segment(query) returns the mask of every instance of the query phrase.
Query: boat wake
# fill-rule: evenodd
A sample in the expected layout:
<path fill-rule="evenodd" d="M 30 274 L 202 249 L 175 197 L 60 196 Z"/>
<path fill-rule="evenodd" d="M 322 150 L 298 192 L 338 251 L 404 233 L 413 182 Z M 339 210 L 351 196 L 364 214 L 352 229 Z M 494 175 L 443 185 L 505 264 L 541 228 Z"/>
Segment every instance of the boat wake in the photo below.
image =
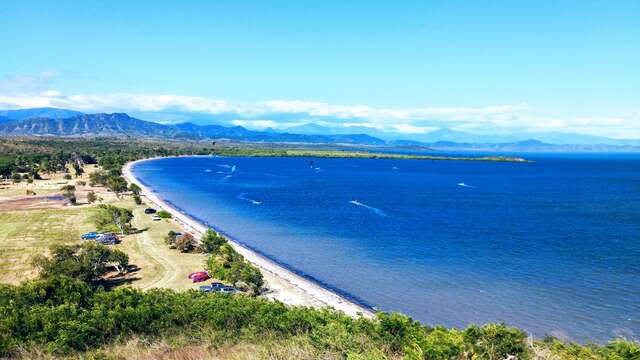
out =
<path fill-rule="evenodd" d="M 217 164 L 217 166 L 230 169 L 230 172 L 220 171 L 215 172 L 218 174 L 222 174 L 226 175 L 222 180 L 226 179 L 230 177 L 235 173 L 236 169 L 236 165 L 221 164 Z"/>
<path fill-rule="evenodd" d="M 206 168 L 205 172 L 209 173 L 213 171 L 211 169 L 207 169 Z"/>
<path fill-rule="evenodd" d="M 246 196 L 248 194 L 243 192 L 244 193 L 240 193 L 237 197 L 238 199 L 249 202 L 255 205 L 259 205 L 262 204 L 262 201 L 257 201 L 259 200 L 252 199 Z"/>
<path fill-rule="evenodd" d="M 350 203 L 357 206 L 359 206 L 365 208 L 375 213 L 380 216 L 386 217 L 387 215 L 383 210 L 370 206 L 361 202 L 357 200 L 352 200 L 348 202 Z"/>
<path fill-rule="evenodd" d="M 459 183 L 457 185 L 462 187 L 471 188 L 475 188 L 475 186 L 468 185 L 463 182 Z"/>

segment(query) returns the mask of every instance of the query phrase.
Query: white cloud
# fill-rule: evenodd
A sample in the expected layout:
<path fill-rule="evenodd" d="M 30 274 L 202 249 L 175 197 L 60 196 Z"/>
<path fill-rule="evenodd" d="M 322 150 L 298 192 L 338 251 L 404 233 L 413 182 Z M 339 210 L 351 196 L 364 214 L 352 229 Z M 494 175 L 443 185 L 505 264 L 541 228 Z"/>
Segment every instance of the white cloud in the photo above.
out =
<path fill-rule="evenodd" d="M 407 133 L 424 133 L 436 128 L 449 127 L 487 133 L 502 133 L 532 131 L 560 131 L 628 138 L 640 136 L 640 117 L 637 113 L 606 117 L 561 118 L 536 116 L 527 103 L 470 107 L 425 107 L 403 108 L 375 107 L 361 104 L 351 105 L 338 105 L 321 102 L 277 99 L 259 102 L 241 102 L 233 103 L 225 100 L 202 97 L 167 94 L 137 94 L 123 93 L 101 94 L 66 94 L 50 86 L 55 73 L 42 73 L 36 76 L 16 76 L 0 80 L 0 108 L 58 107 L 90 112 L 171 112 L 182 112 L 218 116 L 228 123 L 258 128 L 274 127 L 280 129 L 309 122 L 313 122 L 328 126 L 365 126 L 384 131 L 393 131 Z"/>
<path fill-rule="evenodd" d="M 278 122 L 271 120 L 232 120 L 231 123 L 235 125 L 252 128 L 257 129 L 265 129 L 269 127 L 276 128 L 280 127 L 280 124 Z"/>
<path fill-rule="evenodd" d="M 396 130 L 396 131 L 401 133 L 416 134 L 423 134 L 428 132 L 434 128 L 427 127 L 423 127 L 415 126 L 407 124 L 396 124 L 390 126 Z"/>

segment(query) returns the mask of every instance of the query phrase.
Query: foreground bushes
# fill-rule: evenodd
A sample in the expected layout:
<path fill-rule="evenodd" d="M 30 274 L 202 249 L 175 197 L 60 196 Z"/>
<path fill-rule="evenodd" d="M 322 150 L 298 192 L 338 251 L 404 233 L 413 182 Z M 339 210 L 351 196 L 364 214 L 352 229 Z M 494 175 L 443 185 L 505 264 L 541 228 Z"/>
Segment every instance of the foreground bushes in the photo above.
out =
<path fill-rule="evenodd" d="M 158 289 L 145 292 L 128 288 L 122 288 L 110 291 L 99 290 L 93 291 L 86 283 L 65 277 L 51 277 L 17 286 L 0 285 L 0 353 L 7 355 L 17 348 L 44 347 L 47 351 L 58 354 L 93 349 L 117 340 L 124 340 L 131 336 L 151 337 L 172 334 L 191 334 L 196 339 L 200 333 L 218 333 L 220 339 L 241 339 L 245 342 L 259 342 L 266 334 L 275 339 L 303 338 L 320 353 L 331 353 L 357 358 L 358 354 L 367 356 L 359 358 L 393 358 L 403 356 L 413 359 L 504 359 L 510 354 L 519 359 L 529 359 L 533 354 L 522 331 L 502 325 L 472 326 L 463 331 L 452 329 L 425 327 L 405 316 L 397 314 L 379 314 L 377 320 L 355 319 L 332 311 L 290 307 L 263 299 L 221 294 L 207 294 L 194 291 L 182 293 Z M 638 345 L 624 342 L 616 342 L 608 347 L 596 348 L 594 353 L 602 359 L 632 359 Z"/>

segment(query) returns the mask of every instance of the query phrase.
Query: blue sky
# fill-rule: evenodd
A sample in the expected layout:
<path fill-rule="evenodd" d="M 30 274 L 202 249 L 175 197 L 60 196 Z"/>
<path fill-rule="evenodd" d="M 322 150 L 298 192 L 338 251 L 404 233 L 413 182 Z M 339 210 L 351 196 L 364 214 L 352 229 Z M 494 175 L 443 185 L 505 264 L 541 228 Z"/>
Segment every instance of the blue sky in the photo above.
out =
<path fill-rule="evenodd" d="M 45 105 L 72 107 L 87 111 L 136 111 L 146 113 L 176 112 L 222 118 L 249 126 L 285 126 L 310 120 L 332 125 L 361 124 L 388 130 L 424 132 L 443 125 L 475 132 L 567 131 L 623 137 L 640 137 L 640 1 L 276 1 L 203 1 L 191 3 L 143 1 L 3 1 L 0 8 L 0 106 L 6 108 Z"/>

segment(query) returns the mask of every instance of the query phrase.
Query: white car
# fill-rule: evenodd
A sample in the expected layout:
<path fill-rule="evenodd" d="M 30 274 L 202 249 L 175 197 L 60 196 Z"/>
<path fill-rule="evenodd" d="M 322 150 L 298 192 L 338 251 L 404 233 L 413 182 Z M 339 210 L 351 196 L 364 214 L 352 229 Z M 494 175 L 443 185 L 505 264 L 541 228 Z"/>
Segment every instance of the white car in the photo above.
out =
<path fill-rule="evenodd" d="M 157 215 L 153 215 L 155 216 L 152 216 L 152 220 L 155 221 L 160 221 L 161 219 L 162 218 Z"/>

